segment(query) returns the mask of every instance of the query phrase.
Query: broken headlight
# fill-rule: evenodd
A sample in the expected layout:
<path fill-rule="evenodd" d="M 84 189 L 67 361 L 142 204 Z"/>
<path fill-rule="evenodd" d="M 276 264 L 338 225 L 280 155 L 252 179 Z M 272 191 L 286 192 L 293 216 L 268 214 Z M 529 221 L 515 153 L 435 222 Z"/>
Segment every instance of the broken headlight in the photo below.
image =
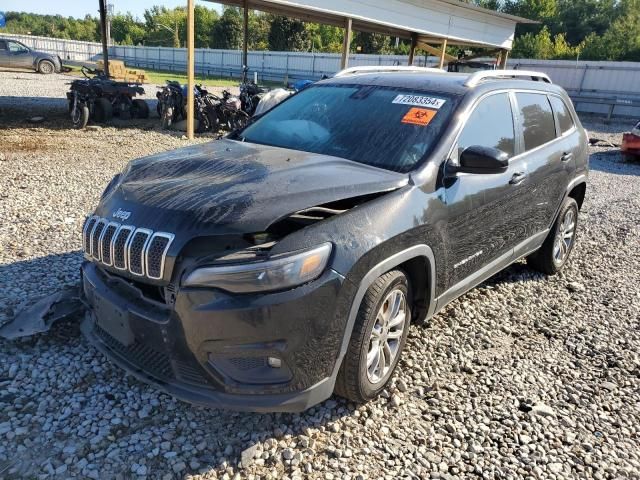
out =
<path fill-rule="evenodd" d="M 264 292 L 289 289 L 311 281 L 319 277 L 323 272 L 328 262 L 332 248 L 331 243 L 325 243 L 311 249 L 272 257 L 267 261 L 243 264 L 202 267 L 195 270 L 187 276 L 183 285 L 193 287 L 213 287 L 236 293 L 243 293 Z"/>

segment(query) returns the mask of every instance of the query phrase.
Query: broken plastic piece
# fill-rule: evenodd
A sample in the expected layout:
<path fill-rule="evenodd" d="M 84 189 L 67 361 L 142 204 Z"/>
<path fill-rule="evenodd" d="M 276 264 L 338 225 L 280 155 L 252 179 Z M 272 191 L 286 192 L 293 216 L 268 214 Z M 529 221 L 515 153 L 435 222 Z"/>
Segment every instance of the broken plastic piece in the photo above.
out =
<path fill-rule="evenodd" d="M 59 320 L 70 316 L 83 310 L 84 306 L 80 299 L 78 287 L 60 291 L 41 299 L 31 306 L 17 314 L 13 320 L 0 327 L 0 337 L 11 340 L 49 331 L 53 323 Z"/>

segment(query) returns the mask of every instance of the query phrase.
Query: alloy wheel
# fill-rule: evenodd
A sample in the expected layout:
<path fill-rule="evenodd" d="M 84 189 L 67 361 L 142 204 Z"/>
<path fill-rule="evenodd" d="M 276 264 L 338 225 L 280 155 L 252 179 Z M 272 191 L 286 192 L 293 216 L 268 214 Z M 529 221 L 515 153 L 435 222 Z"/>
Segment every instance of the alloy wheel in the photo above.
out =
<path fill-rule="evenodd" d="M 565 214 L 559 227 L 556 236 L 553 252 L 553 258 L 556 265 L 561 265 L 565 262 L 570 251 L 575 237 L 576 223 L 576 216 L 573 209 L 568 209 Z"/>
<path fill-rule="evenodd" d="M 370 336 L 366 364 L 368 380 L 374 385 L 383 381 L 394 365 L 400 349 L 401 342 L 406 324 L 406 297 L 403 291 L 399 289 L 393 289 L 386 297 L 380 307 Z"/>

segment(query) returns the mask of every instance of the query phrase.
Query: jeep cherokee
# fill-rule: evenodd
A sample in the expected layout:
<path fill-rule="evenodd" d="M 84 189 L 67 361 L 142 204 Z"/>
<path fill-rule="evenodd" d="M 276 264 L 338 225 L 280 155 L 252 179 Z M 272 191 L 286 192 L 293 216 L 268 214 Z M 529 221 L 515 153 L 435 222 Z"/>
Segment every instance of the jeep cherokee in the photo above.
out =
<path fill-rule="evenodd" d="M 424 321 L 471 288 L 523 257 L 533 269 L 552 275 L 565 266 L 575 242 L 579 211 L 585 196 L 588 168 L 587 137 L 565 91 L 540 73 L 513 71 L 478 72 L 473 75 L 418 69 L 342 73 L 307 88 L 225 139 L 135 160 L 110 182 L 83 229 L 83 296 L 89 308 L 81 329 L 95 346 L 123 369 L 179 398 L 196 404 L 255 411 L 301 411 L 328 398 L 333 392 L 359 403 L 374 398 L 389 383 L 403 350 L 410 324 Z"/>

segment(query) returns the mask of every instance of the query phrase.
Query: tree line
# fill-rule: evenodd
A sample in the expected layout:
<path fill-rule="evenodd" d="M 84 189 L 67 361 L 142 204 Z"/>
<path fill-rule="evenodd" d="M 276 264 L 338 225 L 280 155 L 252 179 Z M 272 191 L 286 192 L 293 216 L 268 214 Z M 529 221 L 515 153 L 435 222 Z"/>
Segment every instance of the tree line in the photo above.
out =
<path fill-rule="evenodd" d="M 535 20 L 540 23 L 517 25 L 512 58 L 611 60 L 640 61 L 640 0 L 470 0 L 479 6 Z M 251 11 L 249 15 L 249 49 L 255 50 L 322 52 L 341 52 L 343 43 L 343 28 L 304 22 L 291 18 Z M 129 14 L 117 14 L 112 17 L 111 26 L 112 41 L 119 44 L 176 47 L 184 47 L 186 39 L 186 8 L 154 7 L 145 11 L 143 18 L 136 18 Z M 89 41 L 100 41 L 99 19 L 89 16 L 79 19 L 15 12 L 6 12 L 7 32 Z M 197 48 L 237 49 L 242 47 L 243 14 L 240 9 L 226 6 L 221 14 L 212 9 L 197 4 L 195 8 L 195 42 Z M 410 42 L 379 34 L 355 32 L 351 47 L 351 52 L 381 54 L 407 54 Z M 452 45 L 447 52 L 456 56 L 459 49 Z"/>

